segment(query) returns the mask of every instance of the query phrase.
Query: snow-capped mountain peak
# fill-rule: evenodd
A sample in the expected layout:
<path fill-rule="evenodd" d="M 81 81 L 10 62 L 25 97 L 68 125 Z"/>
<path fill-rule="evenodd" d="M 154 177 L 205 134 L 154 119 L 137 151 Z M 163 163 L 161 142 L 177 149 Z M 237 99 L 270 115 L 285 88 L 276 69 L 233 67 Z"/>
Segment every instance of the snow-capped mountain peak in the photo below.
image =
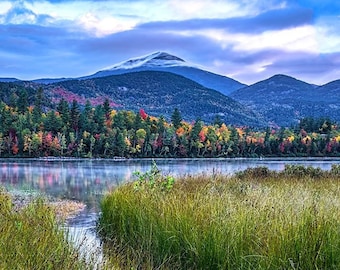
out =
<path fill-rule="evenodd" d="M 126 61 L 120 63 L 108 69 L 108 70 L 129 69 L 137 68 L 142 67 L 163 67 L 184 66 L 191 66 L 188 64 L 182 59 L 176 56 L 169 54 L 165 52 L 156 52 L 151 54 L 144 56 L 136 58 L 132 58 Z"/>

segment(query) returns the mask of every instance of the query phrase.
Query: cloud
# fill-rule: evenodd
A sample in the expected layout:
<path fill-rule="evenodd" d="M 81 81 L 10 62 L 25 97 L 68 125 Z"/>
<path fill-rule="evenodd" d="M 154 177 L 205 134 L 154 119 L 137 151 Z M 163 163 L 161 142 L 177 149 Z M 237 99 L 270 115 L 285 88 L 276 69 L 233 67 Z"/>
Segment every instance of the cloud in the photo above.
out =
<path fill-rule="evenodd" d="M 303 25 L 310 25 L 313 21 L 313 16 L 311 11 L 307 9 L 296 8 L 292 9 L 285 9 L 273 10 L 251 17 L 241 17 L 221 19 L 196 19 L 176 21 L 167 21 L 165 22 L 161 21 L 142 24 L 137 27 L 150 30 L 175 31 L 179 31 L 188 30 L 192 31 L 210 29 L 222 29 L 229 32 L 236 33 L 252 33 L 250 34 L 261 33 L 267 31 L 278 30 L 296 27 Z"/>
<path fill-rule="evenodd" d="M 9 8 L 5 14 L 0 15 L 0 22 L 3 24 L 36 24 L 43 25 L 49 23 L 53 18 L 50 16 L 46 14 L 39 14 L 39 15 L 35 13 L 31 10 L 25 7 L 25 5 L 23 1 L 20 1 L 16 2 Z"/>
<path fill-rule="evenodd" d="M 193 63 L 198 64 L 204 69 L 229 76 L 246 83 L 251 83 L 278 73 L 282 73 L 319 84 L 339 77 L 340 58 L 339 54 L 340 38 L 338 33 L 340 19 L 332 14 L 325 16 L 315 11 L 313 5 L 302 6 L 302 1 L 282 1 L 278 0 L 264 1 L 257 0 L 224 1 L 206 0 L 198 1 L 195 12 L 187 5 L 192 1 L 161 0 L 109 1 L 64 1 L 31 1 L 16 1 L 16 4 L 5 2 L 0 3 L 0 9 L 4 11 L 0 16 L 0 43 L 0 76 L 18 77 L 22 79 L 32 79 L 42 77 L 75 77 L 90 74 L 124 60 L 157 51 L 166 51 Z"/>

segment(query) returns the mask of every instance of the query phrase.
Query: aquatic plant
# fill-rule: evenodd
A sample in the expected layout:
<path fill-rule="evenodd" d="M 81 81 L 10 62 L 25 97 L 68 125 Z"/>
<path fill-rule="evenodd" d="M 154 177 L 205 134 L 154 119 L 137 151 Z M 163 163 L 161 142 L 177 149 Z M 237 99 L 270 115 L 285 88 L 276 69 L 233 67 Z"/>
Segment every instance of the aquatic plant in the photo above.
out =
<path fill-rule="evenodd" d="M 170 191 L 173 187 L 175 181 L 174 177 L 170 175 L 166 176 L 164 176 L 158 168 L 156 162 L 153 160 L 150 170 L 143 173 L 139 171 L 137 171 L 133 173 L 137 178 L 138 179 L 134 181 L 134 189 L 137 191 L 142 189 L 143 190 L 147 188 L 151 190 L 166 191 Z"/>

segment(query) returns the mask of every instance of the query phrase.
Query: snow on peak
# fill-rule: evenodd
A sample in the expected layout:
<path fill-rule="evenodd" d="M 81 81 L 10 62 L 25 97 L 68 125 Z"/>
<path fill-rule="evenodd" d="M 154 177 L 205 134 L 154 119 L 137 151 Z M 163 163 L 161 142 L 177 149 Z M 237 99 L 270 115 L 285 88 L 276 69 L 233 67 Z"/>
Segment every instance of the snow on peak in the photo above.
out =
<path fill-rule="evenodd" d="M 130 69 L 142 67 L 163 67 L 184 66 L 189 66 L 184 60 L 180 58 L 165 52 L 156 52 L 151 54 L 144 56 L 136 58 L 132 58 L 128 60 L 115 65 L 111 68 L 108 70 L 126 69 Z"/>

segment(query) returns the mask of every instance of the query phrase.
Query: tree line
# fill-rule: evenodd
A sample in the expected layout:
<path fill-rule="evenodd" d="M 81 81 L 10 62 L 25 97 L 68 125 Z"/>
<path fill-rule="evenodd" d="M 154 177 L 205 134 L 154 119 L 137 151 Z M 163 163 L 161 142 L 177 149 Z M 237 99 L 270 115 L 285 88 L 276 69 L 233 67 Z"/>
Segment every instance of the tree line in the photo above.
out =
<path fill-rule="evenodd" d="M 75 99 L 70 103 L 63 99 L 58 102 L 54 109 L 48 109 L 44 104 L 43 89 L 38 89 L 33 104 L 29 104 L 27 95 L 23 92 L 12 98 L 10 104 L 0 102 L 0 157 L 43 157 L 47 156 L 70 157 L 108 158 L 117 157 L 137 158 L 152 157 L 270 157 L 293 156 L 340 156 L 340 128 L 328 118 L 303 118 L 297 126 L 288 128 L 275 128 L 257 129 L 241 126 L 234 126 L 221 122 L 217 116 L 214 123 L 206 124 L 198 118 L 192 122 L 183 121 L 179 109 L 174 110 L 169 121 L 162 117 L 149 116 L 142 108 L 139 112 L 112 109 L 108 100 L 97 106 L 92 106 L 88 100 L 82 108 Z"/>

